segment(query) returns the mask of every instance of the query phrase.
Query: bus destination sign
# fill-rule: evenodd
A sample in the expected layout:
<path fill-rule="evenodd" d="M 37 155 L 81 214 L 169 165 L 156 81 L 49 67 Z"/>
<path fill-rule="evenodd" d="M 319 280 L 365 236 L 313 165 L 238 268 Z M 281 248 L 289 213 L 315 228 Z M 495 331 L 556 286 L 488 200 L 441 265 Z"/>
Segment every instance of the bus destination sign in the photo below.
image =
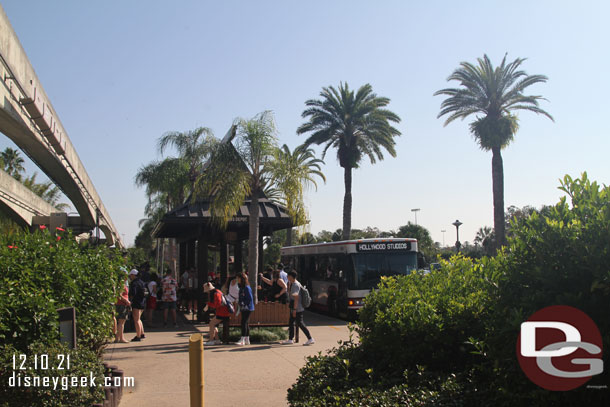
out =
<path fill-rule="evenodd" d="M 386 251 L 407 250 L 411 250 L 411 242 L 376 242 L 372 243 L 356 243 L 356 250 L 359 252 L 373 252 Z"/>

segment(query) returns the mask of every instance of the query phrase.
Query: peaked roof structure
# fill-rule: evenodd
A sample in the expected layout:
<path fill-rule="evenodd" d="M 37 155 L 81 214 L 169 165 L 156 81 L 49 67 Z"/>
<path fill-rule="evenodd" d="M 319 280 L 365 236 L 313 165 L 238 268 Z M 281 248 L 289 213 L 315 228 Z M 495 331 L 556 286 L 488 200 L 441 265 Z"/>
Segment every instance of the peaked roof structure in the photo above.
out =
<path fill-rule="evenodd" d="M 186 203 L 166 213 L 153 230 L 153 237 L 160 238 L 176 238 L 180 239 L 199 238 L 205 238 L 211 242 L 218 241 L 223 234 L 225 239 L 230 242 L 240 241 L 248 238 L 248 233 L 251 199 L 246 199 L 237 212 L 229 222 L 225 230 L 221 230 L 213 221 L 210 209 L 212 197 L 203 198 L 191 203 L 191 196 Z M 278 230 L 290 228 L 294 226 L 286 208 L 271 201 L 264 194 L 259 199 L 258 206 L 259 210 L 260 236 L 267 236 Z M 236 126 L 233 124 L 221 142 L 231 144 L 236 134 Z M 202 166 L 202 171 L 206 170 L 209 165 L 209 161 Z M 242 162 L 246 169 L 246 164 Z"/>

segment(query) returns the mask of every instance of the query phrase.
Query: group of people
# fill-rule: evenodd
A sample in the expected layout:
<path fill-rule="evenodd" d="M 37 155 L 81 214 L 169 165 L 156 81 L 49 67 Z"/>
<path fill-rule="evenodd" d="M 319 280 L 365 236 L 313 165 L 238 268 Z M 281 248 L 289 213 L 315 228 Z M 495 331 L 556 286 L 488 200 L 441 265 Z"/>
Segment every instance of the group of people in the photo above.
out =
<path fill-rule="evenodd" d="M 217 326 L 230 319 L 232 305 L 239 305 L 237 312 L 241 313 L 241 339 L 235 344 L 241 346 L 250 345 L 250 336 L 249 321 L 250 315 L 255 309 L 253 294 L 246 273 L 239 273 L 233 278 L 228 279 L 222 289 L 218 289 L 212 282 L 205 283 L 203 290 L 210 295 L 210 300 L 205 307 L 204 312 L 211 308 L 215 309 L 215 315 L 209 325 L 209 340 L 204 345 L 217 345 L 221 343 Z M 315 342 L 303 320 L 304 310 L 301 293 L 302 285 L 297 279 L 297 272 L 293 270 L 286 273 L 281 262 L 276 270 L 270 270 L 270 278 L 259 275 L 263 283 L 270 287 L 266 291 L 265 300 L 289 303 L 290 314 L 289 323 L 289 339 L 280 342 L 286 345 L 294 343 L 295 327 L 302 330 L 308 339 L 303 345 L 311 345 Z"/>
<path fill-rule="evenodd" d="M 146 264 L 140 267 L 141 272 L 135 268 L 128 272 L 126 268 L 122 270 L 128 275 L 122 290 L 117 299 L 115 306 L 114 331 L 115 337 L 115 343 L 125 343 L 129 342 L 124 338 L 124 325 L 130 314 L 133 320 L 136 335 L 131 341 L 137 342 L 145 338 L 144 325 L 142 321 L 142 314 L 146 311 L 147 323 L 152 324 L 153 311 L 158 308 L 164 310 L 164 326 L 167 326 L 168 315 L 170 310 L 174 327 L 177 327 L 177 321 L 176 308 L 178 283 L 172 276 L 171 270 L 167 269 L 160 282 L 157 275 L 150 272 Z"/>
<path fill-rule="evenodd" d="M 181 301 L 188 313 L 197 310 L 198 286 L 197 276 L 194 269 L 185 270 L 179 285 L 168 268 L 160 282 L 156 274 L 150 273 L 147 265 L 143 265 L 140 272 L 135 268 L 130 271 L 124 270 L 128 277 L 115 304 L 115 323 L 114 330 L 116 343 L 128 343 L 124 336 L 124 325 L 131 313 L 137 335 L 130 340 L 134 342 L 140 341 L 146 337 L 141 315 L 145 313 L 147 322 L 152 323 L 153 311 L 157 309 L 163 309 L 164 326 L 167 326 L 168 314 L 170 310 L 174 326 L 177 327 L 177 314 L 178 292 L 180 292 Z M 206 345 L 216 345 L 221 343 L 217 327 L 224 321 L 229 320 L 232 312 L 241 313 L 241 338 L 235 345 L 244 346 L 250 344 L 250 334 L 249 321 L 251 313 L 256 309 L 252 290 L 249 283 L 247 273 L 242 272 L 227 279 L 221 289 L 216 279 L 203 284 L 203 291 L 208 294 L 209 300 L 204 308 L 204 312 L 211 308 L 215 310 L 215 315 L 209 325 L 209 339 Z M 265 301 L 288 303 L 290 311 L 289 328 L 289 339 L 281 342 L 283 344 L 294 344 L 295 329 L 301 329 L 308 339 L 303 345 L 311 345 L 315 342 L 303 320 L 304 310 L 301 293 L 302 285 L 297 279 L 296 271 L 285 272 L 281 262 L 276 269 L 271 268 L 267 269 L 267 276 L 259 274 L 261 282 L 259 290 Z"/>

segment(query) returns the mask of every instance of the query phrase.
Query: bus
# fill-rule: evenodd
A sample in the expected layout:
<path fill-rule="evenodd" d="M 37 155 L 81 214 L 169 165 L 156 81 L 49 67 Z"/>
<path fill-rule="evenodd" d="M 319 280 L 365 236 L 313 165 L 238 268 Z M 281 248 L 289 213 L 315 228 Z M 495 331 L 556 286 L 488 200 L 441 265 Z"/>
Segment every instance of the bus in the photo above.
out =
<path fill-rule="evenodd" d="M 355 320 L 358 309 L 362 308 L 364 298 L 379 282 L 382 276 L 405 275 L 418 268 L 418 246 L 416 238 L 389 238 L 387 239 L 371 239 L 353 240 L 285 247 L 281 249 L 282 260 L 288 269 L 294 269 L 298 272 L 299 280 L 309 288 L 313 300 L 310 308 L 350 320 Z"/>

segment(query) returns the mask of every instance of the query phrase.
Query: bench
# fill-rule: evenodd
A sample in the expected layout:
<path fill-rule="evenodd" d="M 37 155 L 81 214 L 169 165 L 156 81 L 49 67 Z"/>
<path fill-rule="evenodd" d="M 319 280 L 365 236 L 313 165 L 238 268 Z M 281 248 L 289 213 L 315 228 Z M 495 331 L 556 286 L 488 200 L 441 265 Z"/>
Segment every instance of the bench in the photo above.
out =
<path fill-rule="evenodd" d="M 262 327 L 285 326 L 289 326 L 290 312 L 288 304 L 284 304 L 277 302 L 260 302 L 255 305 L 255 310 L 250 315 L 249 324 L 251 328 Z M 223 335 L 222 333 L 223 342 L 227 343 L 229 340 L 229 327 L 241 327 L 241 312 L 237 317 L 233 313 L 228 321 L 223 323 Z M 299 336 L 299 330 L 297 329 L 295 333 L 295 342 L 298 342 Z"/>

